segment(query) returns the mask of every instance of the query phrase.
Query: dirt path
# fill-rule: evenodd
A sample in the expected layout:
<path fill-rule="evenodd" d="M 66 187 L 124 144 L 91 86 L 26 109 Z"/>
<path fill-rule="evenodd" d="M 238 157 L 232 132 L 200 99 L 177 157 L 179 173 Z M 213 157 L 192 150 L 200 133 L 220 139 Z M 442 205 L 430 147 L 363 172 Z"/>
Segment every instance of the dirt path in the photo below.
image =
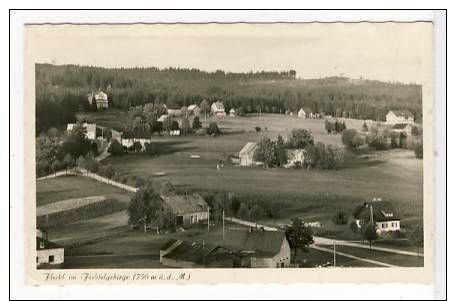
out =
<path fill-rule="evenodd" d="M 416 256 L 423 257 L 423 254 L 414 252 L 395 249 L 389 248 L 372 246 L 372 248 L 366 245 L 362 245 L 362 244 L 339 240 L 330 239 L 322 237 L 318 237 L 314 236 L 314 243 L 318 245 L 334 245 L 334 242 L 336 245 L 343 246 L 354 247 L 359 248 L 370 249 L 380 251 L 388 252 L 401 255 Z"/>
<path fill-rule="evenodd" d="M 387 267 L 397 267 L 397 266 L 374 260 L 367 259 L 355 256 L 349 254 L 336 251 L 336 255 L 342 256 L 360 261 L 368 262 L 369 263 L 380 266 Z M 311 245 L 310 248 L 321 251 L 333 254 L 334 252 L 335 251 L 326 248 L 320 247 L 313 245 Z"/>

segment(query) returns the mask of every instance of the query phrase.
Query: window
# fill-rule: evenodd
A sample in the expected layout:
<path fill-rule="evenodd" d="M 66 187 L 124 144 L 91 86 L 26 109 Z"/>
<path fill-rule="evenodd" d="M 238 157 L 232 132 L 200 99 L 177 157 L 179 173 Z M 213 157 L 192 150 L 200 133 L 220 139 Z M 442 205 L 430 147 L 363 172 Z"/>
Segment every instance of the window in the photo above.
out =
<path fill-rule="evenodd" d="M 54 257 L 55 256 L 51 255 L 49 257 L 49 263 L 53 263 L 54 261 Z"/>
<path fill-rule="evenodd" d="M 39 259 L 38 260 L 38 255 L 36 258 L 36 263 L 38 263 Z"/>

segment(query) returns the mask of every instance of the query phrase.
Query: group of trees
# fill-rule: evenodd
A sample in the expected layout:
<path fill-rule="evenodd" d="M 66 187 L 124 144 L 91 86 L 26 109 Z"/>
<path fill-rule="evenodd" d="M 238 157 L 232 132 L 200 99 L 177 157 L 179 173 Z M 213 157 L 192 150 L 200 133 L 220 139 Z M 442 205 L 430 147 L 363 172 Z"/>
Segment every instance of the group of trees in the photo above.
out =
<path fill-rule="evenodd" d="M 345 122 L 343 121 L 340 122 L 336 120 L 337 121 L 333 122 L 329 120 L 326 119 L 325 122 L 325 129 L 329 134 L 334 133 L 338 134 L 339 133 L 343 132 L 346 128 Z"/>
<path fill-rule="evenodd" d="M 364 80 L 354 81 L 344 77 L 333 77 L 310 80 L 297 79 L 295 71 L 273 72 L 227 73 L 222 71 L 206 72 L 196 69 L 167 68 L 163 69 L 153 68 L 106 68 L 71 65 L 60 66 L 47 64 L 36 64 L 36 95 L 37 129 L 38 133 L 52 126 L 57 126 L 76 121 L 75 114 L 78 110 L 90 110 L 87 94 L 99 89 L 104 90 L 108 95 L 109 106 L 124 110 L 151 102 L 155 104 L 165 104 L 169 107 L 180 107 L 195 104 L 200 104 L 203 99 L 208 101 L 223 100 L 227 114 L 232 107 L 242 116 L 245 113 L 283 113 L 288 110 L 296 112 L 300 107 L 309 107 L 315 112 L 323 112 L 327 115 L 364 119 L 383 120 L 389 109 L 409 109 L 419 121 L 421 117 L 421 86 L 414 84 L 403 84 Z"/>
<path fill-rule="evenodd" d="M 82 125 L 79 122 L 70 133 L 61 133 L 57 128 L 50 128 L 46 133 L 42 132 L 36 139 L 36 173 L 37 177 L 43 176 L 60 170 L 72 168 L 75 164 L 75 160 L 80 156 L 86 156 L 89 152 L 92 154 L 98 155 L 98 147 L 97 143 L 86 138 Z"/>
<path fill-rule="evenodd" d="M 279 135 L 276 141 L 274 141 L 266 137 L 262 138 L 257 145 L 254 155 L 254 160 L 262 162 L 266 167 L 283 166 L 288 163 L 287 150 L 292 149 L 303 150 L 304 154 L 304 161 L 294 167 L 299 167 L 311 169 L 337 169 L 343 167 L 344 154 L 344 150 L 340 147 L 333 145 L 326 145 L 320 142 L 314 144 L 314 139 L 312 134 L 309 130 L 303 129 L 293 129 L 285 143 L 284 139 Z"/>

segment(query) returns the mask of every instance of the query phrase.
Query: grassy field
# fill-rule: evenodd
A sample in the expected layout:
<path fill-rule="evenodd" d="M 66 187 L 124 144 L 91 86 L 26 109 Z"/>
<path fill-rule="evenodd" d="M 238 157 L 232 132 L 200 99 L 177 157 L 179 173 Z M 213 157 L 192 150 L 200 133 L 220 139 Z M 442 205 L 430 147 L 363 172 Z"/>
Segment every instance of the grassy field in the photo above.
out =
<path fill-rule="evenodd" d="M 54 178 L 38 181 L 36 185 L 37 191 L 37 206 L 40 206 L 56 202 L 70 199 L 97 196 L 105 196 L 103 197 L 114 199 L 128 203 L 132 195 L 132 193 L 123 190 L 115 187 L 98 182 L 89 178 L 78 176 L 62 176 Z"/>

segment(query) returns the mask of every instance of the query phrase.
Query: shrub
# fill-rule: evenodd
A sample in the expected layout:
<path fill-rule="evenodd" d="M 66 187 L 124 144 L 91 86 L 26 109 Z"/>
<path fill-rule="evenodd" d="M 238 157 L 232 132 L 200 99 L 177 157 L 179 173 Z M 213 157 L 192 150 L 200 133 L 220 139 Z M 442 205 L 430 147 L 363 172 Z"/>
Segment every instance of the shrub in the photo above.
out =
<path fill-rule="evenodd" d="M 261 127 L 257 126 L 256 125 L 255 130 L 256 132 L 260 132 L 261 131 Z"/>
<path fill-rule="evenodd" d="M 108 149 L 108 151 L 111 155 L 115 156 L 119 156 L 123 155 L 124 151 L 123 146 L 118 142 L 120 141 L 115 140 L 111 140 L 111 143 Z"/>
<path fill-rule="evenodd" d="M 337 211 L 333 216 L 332 218 L 332 222 L 337 225 L 343 225 L 347 224 L 348 220 L 348 219 L 347 215 L 345 211 Z"/>
<path fill-rule="evenodd" d="M 207 134 L 212 135 L 216 135 L 220 134 L 220 130 L 217 124 L 218 123 L 212 122 L 211 122 L 208 127 L 207 132 Z"/>

